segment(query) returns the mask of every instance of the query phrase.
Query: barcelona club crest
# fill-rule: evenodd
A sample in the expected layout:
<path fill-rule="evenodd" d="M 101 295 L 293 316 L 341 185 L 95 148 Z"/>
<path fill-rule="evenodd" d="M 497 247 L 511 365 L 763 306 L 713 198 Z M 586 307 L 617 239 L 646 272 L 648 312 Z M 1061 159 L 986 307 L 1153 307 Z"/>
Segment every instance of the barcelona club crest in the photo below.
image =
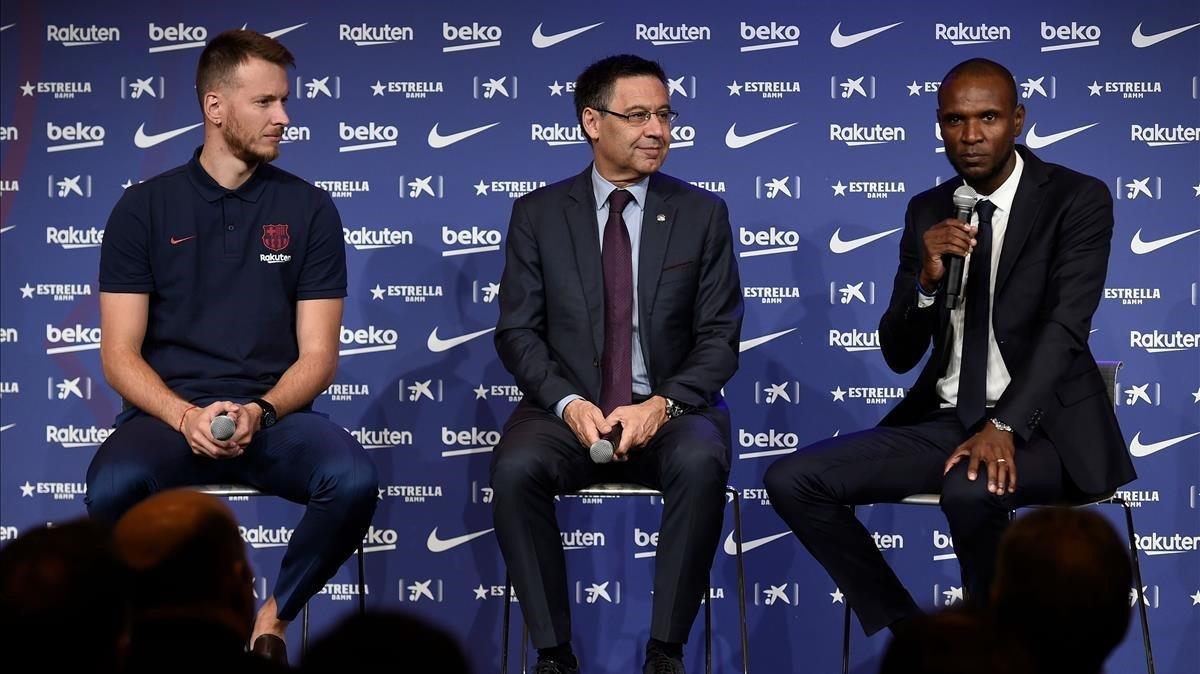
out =
<path fill-rule="evenodd" d="M 268 224 L 263 226 L 262 242 L 266 248 L 274 252 L 280 251 L 288 247 L 290 240 L 287 224 Z"/>

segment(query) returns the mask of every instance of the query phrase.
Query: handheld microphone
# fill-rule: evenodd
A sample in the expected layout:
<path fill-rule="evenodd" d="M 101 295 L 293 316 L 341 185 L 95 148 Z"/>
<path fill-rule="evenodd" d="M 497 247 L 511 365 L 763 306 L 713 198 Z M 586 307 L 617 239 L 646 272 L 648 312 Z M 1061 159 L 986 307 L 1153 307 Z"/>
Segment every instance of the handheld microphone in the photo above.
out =
<path fill-rule="evenodd" d="M 236 428 L 236 422 L 224 413 L 214 417 L 210 425 L 210 431 L 213 438 L 219 441 L 225 441 L 232 437 Z"/>
<path fill-rule="evenodd" d="M 958 308 L 961 302 L 964 270 L 964 257 L 956 255 L 943 255 L 946 262 L 945 303 L 947 308 L 951 310 Z M 953 195 L 953 202 L 956 209 L 956 218 L 965 222 L 969 223 L 973 209 L 979 198 L 975 190 L 966 184 L 956 189 Z"/>
<path fill-rule="evenodd" d="M 617 423 L 609 433 L 603 436 L 591 445 L 589 452 L 591 460 L 597 464 L 607 464 L 613 460 L 615 449 L 620 443 L 622 432 L 622 426 Z"/>

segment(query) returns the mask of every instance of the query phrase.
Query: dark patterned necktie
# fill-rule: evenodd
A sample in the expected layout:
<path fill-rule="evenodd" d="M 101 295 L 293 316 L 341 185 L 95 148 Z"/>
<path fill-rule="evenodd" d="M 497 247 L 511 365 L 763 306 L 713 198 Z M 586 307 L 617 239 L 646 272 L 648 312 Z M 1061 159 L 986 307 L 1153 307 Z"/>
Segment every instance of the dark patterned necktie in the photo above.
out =
<path fill-rule="evenodd" d="M 623 210 L 632 199 L 632 193 L 618 188 L 609 195 L 609 211 L 603 234 L 602 262 L 604 283 L 604 339 L 601 369 L 602 379 L 600 408 L 606 416 L 617 407 L 630 404 L 632 393 L 632 331 L 633 277 L 631 243 L 623 216 Z"/>
<path fill-rule="evenodd" d="M 997 207 L 989 201 L 982 200 L 977 203 L 978 225 L 975 248 L 972 252 L 967 280 L 964 328 L 957 407 L 957 414 L 965 429 L 970 429 L 986 415 L 987 370 L 990 305 L 990 283 L 992 236 L 992 218 Z"/>

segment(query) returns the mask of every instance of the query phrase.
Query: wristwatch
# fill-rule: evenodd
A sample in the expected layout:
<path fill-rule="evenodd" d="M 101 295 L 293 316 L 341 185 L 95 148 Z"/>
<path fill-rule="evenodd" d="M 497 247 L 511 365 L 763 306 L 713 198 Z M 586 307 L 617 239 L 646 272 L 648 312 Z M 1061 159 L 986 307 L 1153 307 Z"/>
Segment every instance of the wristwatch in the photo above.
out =
<path fill-rule="evenodd" d="M 256 404 L 262 409 L 261 424 L 261 428 L 266 429 L 274 425 L 277 421 L 277 416 L 275 407 L 266 400 L 259 398 L 255 398 L 248 403 Z"/>
<path fill-rule="evenodd" d="M 664 399 L 666 403 L 666 413 L 668 420 L 673 419 L 686 413 L 686 409 L 673 400 L 664 396 Z"/>
<path fill-rule="evenodd" d="M 1010 434 L 1014 432 L 1013 428 L 1009 425 L 1001 421 L 997 418 L 992 418 L 989 420 L 998 430 L 1003 431 L 1010 433 Z"/>

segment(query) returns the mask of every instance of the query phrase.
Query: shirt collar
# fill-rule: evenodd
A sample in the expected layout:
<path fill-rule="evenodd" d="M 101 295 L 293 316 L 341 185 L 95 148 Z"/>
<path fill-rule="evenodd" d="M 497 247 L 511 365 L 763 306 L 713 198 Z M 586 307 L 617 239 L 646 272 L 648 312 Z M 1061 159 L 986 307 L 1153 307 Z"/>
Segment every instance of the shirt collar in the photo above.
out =
<path fill-rule="evenodd" d="M 217 183 L 206 171 L 200 163 L 199 159 L 203 146 L 197 148 L 188 164 L 188 175 L 193 185 L 206 201 L 214 202 L 229 194 L 249 202 L 256 202 L 264 190 L 267 182 L 267 175 L 270 169 L 266 163 L 260 163 L 251 176 L 240 186 L 235 190 L 229 190 Z"/>
<path fill-rule="evenodd" d="M 1011 213 L 1013 203 L 1023 170 L 1024 162 L 1020 154 L 1014 150 L 1015 164 L 1012 172 L 1005 182 L 990 195 L 985 195 L 981 197 L 994 204 L 998 209 L 1007 213 Z"/>
<path fill-rule="evenodd" d="M 591 173 L 592 186 L 598 211 L 606 207 L 611 192 L 617 189 L 624 189 L 629 191 L 640 208 L 644 208 L 648 187 L 649 176 L 634 184 L 624 188 L 619 188 L 601 176 L 593 163 Z"/>

